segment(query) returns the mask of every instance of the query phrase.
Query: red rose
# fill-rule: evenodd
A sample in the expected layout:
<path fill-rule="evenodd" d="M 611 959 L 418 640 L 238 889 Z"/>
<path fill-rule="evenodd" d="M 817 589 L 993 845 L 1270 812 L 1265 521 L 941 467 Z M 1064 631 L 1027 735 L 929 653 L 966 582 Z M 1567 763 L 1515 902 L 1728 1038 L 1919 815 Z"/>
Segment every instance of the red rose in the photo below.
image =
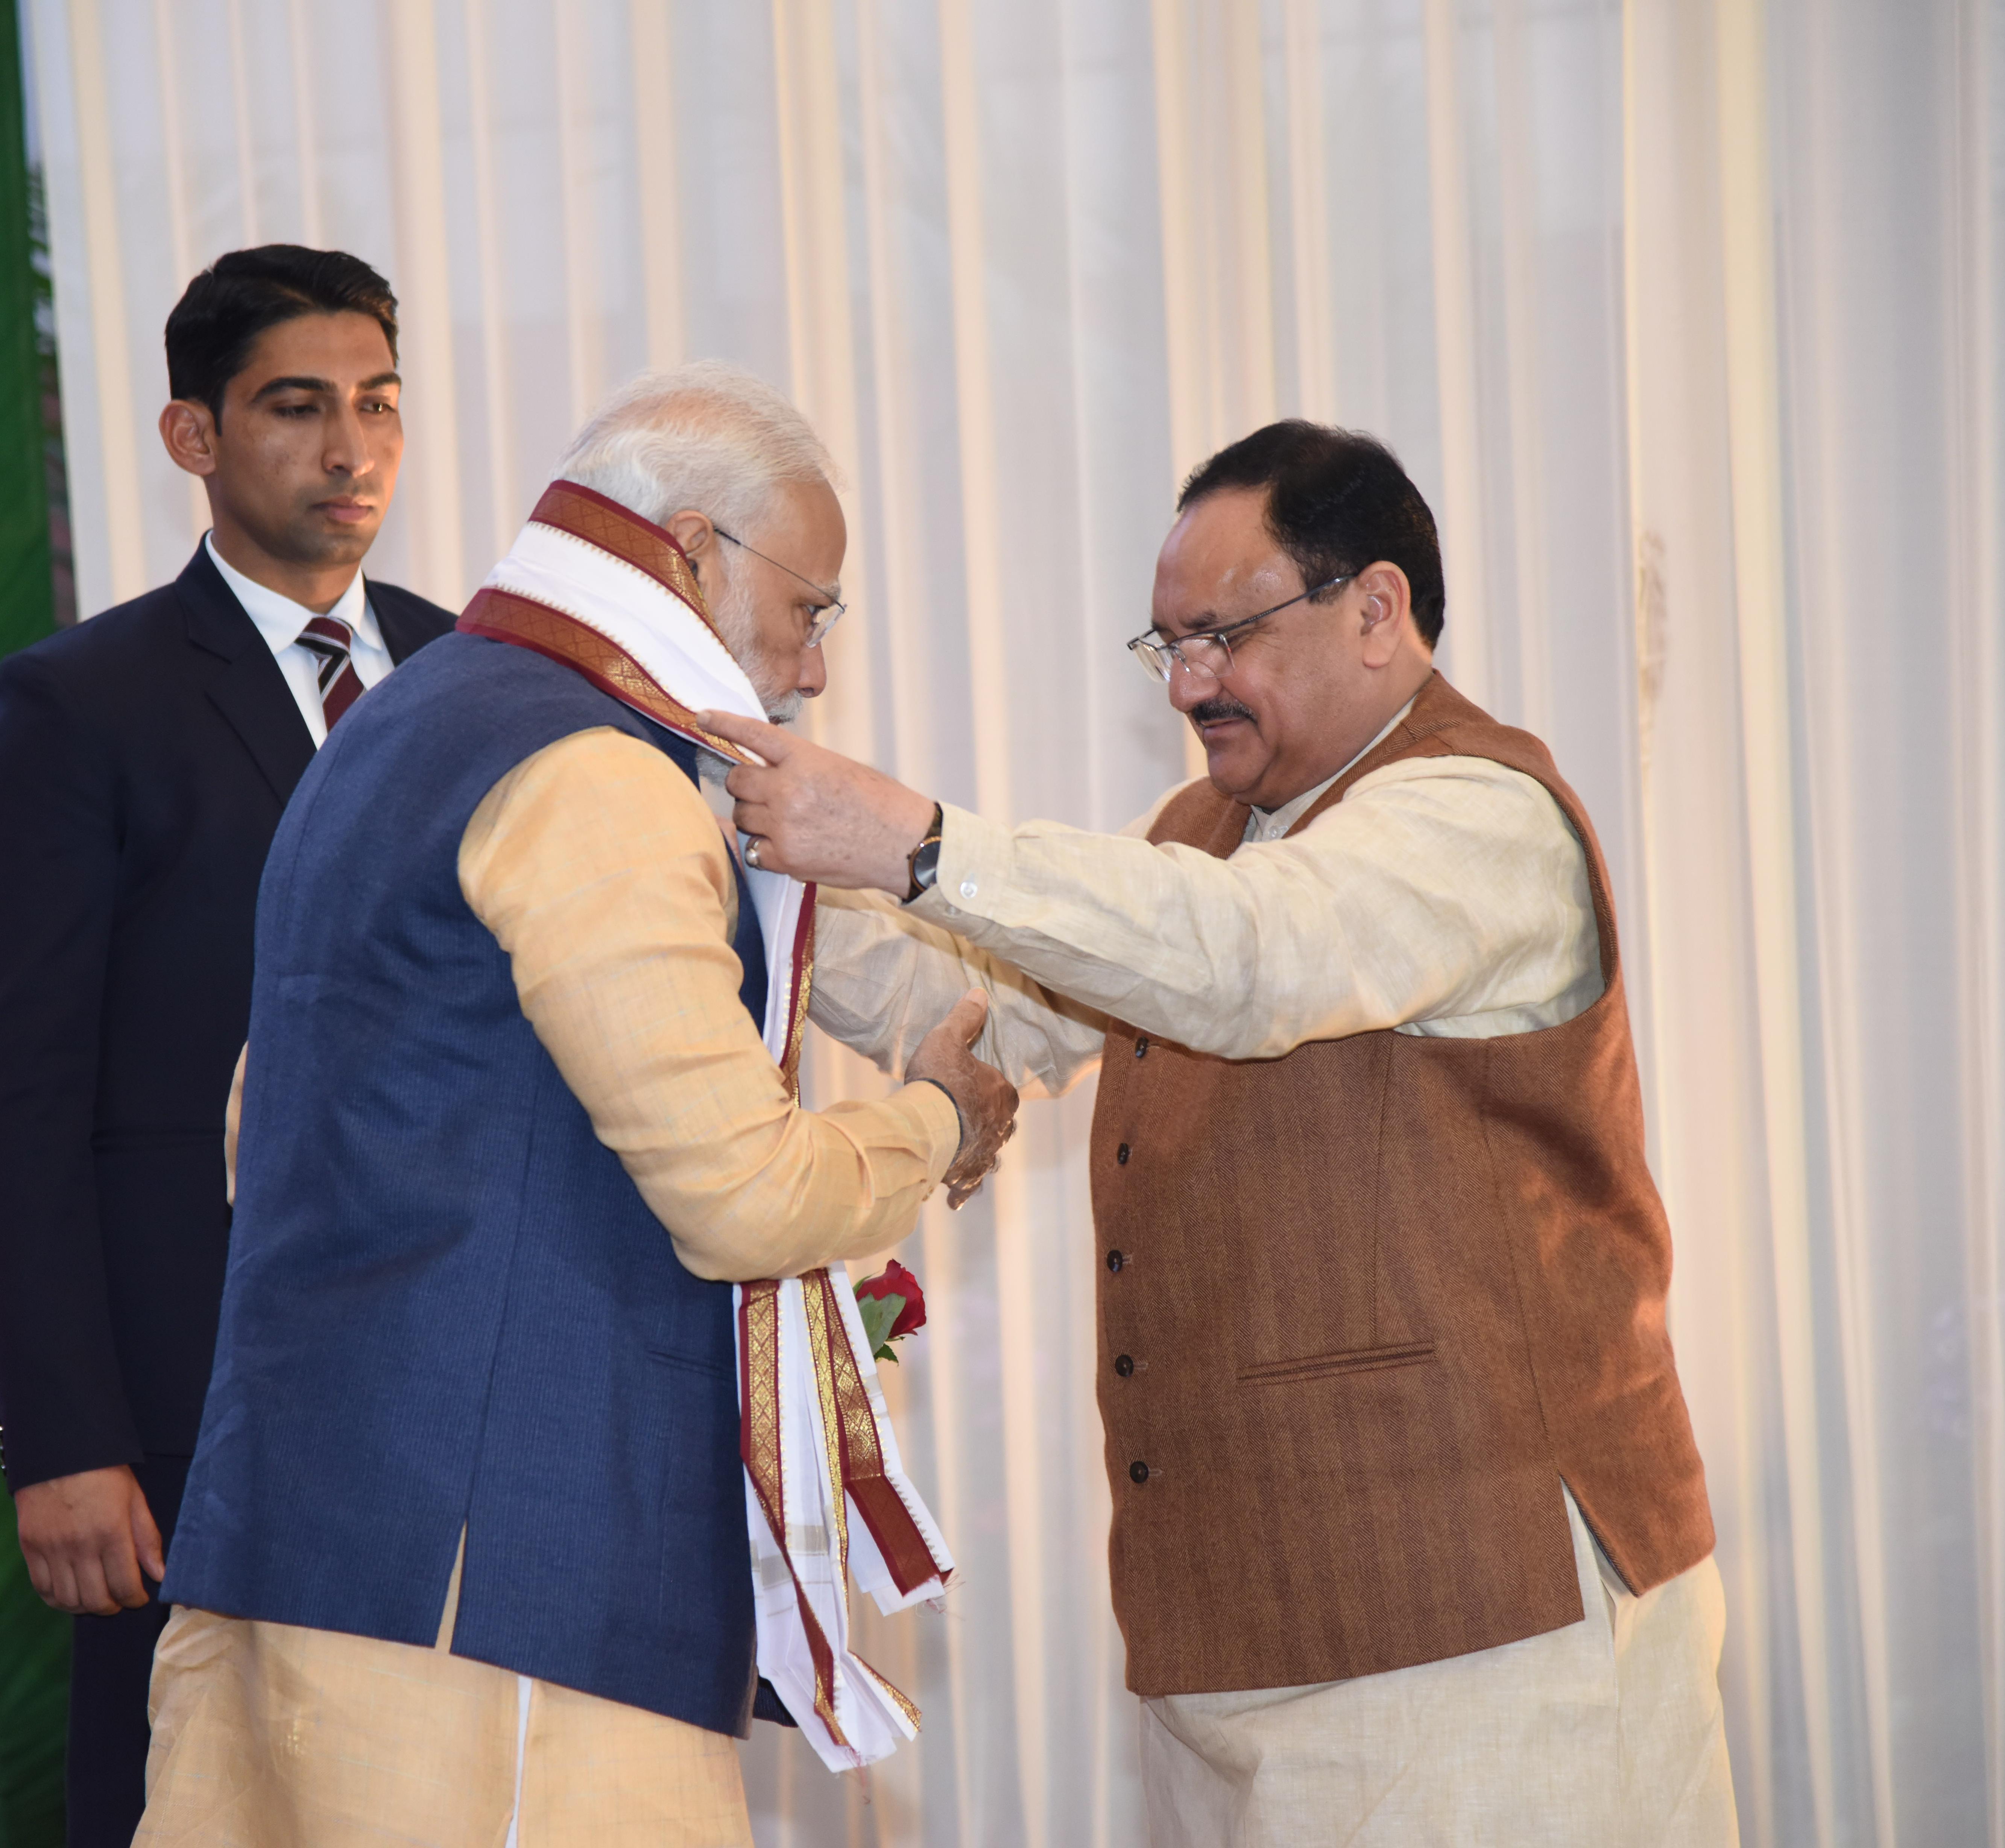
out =
<path fill-rule="evenodd" d="M 915 1274 L 894 1260 L 883 1273 L 854 1285 L 858 1298 L 883 1299 L 893 1297 L 902 1298 L 904 1305 L 884 1338 L 887 1341 L 901 1338 L 924 1326 L 927 1319 L 922 1291 Z"/>

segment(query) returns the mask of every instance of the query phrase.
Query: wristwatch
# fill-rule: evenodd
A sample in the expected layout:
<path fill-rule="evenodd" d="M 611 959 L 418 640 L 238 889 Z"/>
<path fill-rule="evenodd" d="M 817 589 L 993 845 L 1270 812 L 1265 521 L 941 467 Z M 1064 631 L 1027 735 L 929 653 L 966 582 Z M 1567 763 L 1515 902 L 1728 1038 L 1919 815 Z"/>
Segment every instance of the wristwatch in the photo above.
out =
<path fill-rule="evenodd" d="M 904 901 L 908 905 L 933 887 L 937 877 L 944 821 L 943 806 L 936 802 L 931 821 L 923 837 L 908 856 L 909 888 Z"/>

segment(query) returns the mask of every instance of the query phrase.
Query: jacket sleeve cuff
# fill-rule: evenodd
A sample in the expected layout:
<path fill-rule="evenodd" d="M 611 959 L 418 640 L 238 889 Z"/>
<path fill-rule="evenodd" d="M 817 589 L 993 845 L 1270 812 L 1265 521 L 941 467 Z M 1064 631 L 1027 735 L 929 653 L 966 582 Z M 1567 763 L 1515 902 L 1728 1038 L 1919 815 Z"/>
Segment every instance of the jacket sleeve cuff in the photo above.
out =
<path fill-rule="evenodd" d="M 94 1443 L 75 1439 L 54 1448 L 22 1439 L 10 1430 L 0 1428 L 0 1469 L 7 1490 L 13 1494 L 43 1482 L 104 1468 L 136 1465 L 143 1460 L 144 1451 L 135 1432 L 121 1439 L 106 1435 Z"/>

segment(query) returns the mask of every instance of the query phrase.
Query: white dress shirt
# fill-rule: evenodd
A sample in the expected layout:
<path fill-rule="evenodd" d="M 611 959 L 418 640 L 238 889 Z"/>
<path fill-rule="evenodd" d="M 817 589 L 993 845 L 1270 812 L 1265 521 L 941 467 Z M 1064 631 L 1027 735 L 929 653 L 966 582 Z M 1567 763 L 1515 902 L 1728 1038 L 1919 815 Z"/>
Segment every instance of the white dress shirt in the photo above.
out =
<path fill-rule="evenodd" d="M 229 564 L 216 550 L 211 532 L 203 542 L 209 555 L 266 643 L 285 676 L 317 749 L 328 735 L 318 680 L 321 658 L 298 643 L 307 622 L 319 613 L 252 580 Z M 353 636 L 349 660 L 366 690 L 391 673 L 393 664 L 367 596 L 363 574 L 358 568 L 348 588 L 326 614 L 347 624 Z"/>

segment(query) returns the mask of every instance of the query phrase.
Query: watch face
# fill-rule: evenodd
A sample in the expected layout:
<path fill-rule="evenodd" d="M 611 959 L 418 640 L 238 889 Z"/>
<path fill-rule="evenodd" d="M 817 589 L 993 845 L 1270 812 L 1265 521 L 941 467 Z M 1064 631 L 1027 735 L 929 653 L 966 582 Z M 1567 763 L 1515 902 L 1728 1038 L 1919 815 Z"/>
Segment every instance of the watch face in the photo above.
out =
<path fill-rule="evenodd" d="M 922 889 L 931 889 L 936 880 L 942 843 L 937 838 L 924 841 L 913 856 L 911 871 L 914 881 Z"/>

